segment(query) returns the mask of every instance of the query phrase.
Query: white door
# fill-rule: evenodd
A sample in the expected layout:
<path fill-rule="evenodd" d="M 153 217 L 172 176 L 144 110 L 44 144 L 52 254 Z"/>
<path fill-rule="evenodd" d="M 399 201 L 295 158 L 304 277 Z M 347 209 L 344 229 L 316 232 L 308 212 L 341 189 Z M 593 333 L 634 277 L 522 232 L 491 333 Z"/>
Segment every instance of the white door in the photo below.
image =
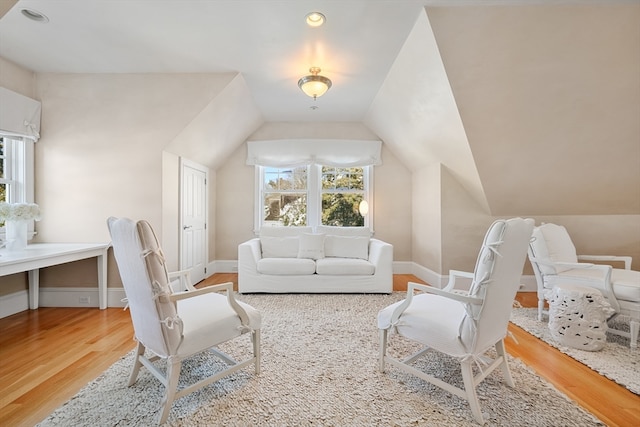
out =
<path fill-rule="evenodd" d="M 191 280 L 194 285 L 206 277 L 208 239 L 207 234 L 207 188 L 208 168 L 181 158 L 181 206 L 180 225 L 181 229 L 180 238 L 180 270 L 191 269 Z"/>

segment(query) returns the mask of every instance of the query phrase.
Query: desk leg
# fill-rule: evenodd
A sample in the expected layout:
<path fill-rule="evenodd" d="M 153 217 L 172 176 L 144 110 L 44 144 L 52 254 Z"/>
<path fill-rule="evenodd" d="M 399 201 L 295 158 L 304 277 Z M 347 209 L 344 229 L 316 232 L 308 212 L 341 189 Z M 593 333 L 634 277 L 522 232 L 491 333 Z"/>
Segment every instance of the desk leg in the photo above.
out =
<path fill-rule="evenodd" d="M 107 287 L 107 251 L 105 250 L 103 254 L 97 257 L 98 282 L 99 296 L 99 309 L 106 309 L 108 300 Z"/>
<path fill-rule="evenodd" d="M 39 269 L 28 270 L 29 293 L 28 291 L 29 303 L 29 309 L 37 309 L 39 304 Z"/>

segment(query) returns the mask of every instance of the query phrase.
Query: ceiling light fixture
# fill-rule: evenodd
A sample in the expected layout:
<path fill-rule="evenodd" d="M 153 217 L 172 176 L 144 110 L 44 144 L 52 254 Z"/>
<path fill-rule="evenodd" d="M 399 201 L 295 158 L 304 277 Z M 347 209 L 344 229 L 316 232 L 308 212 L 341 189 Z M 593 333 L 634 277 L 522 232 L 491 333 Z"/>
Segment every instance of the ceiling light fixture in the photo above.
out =
<path fill-rule="evenodd" d="M 28 9 L 24 8 L 26 9 L 21 9 L 21 11 L 22 15 L 31 20 L 34 21 L 41 23 L 47 23 L 49 22 L 49 18 L 45 15 L 35 10 L 31 9 Z"/>
<path fill-rule="evenodd" d="M 322 13 L 318 12 L 312 12 L 308 14 L 307 14 L 305 18 L 307 24 L 311 27 L 317 27 L 322 26 L 325 22 L 326 18 L 325 17 Z"/>
<path fill-rule="evenodd" d="M 303 77 L 298 80 L 298 85 L 304 93 L 315 100 L 327 92 L 332 85 L 332 81 L 328 78 L 318 74 L 322 70 L 318 67 L 311 67 L 309 70 L 311 74 Z"/>

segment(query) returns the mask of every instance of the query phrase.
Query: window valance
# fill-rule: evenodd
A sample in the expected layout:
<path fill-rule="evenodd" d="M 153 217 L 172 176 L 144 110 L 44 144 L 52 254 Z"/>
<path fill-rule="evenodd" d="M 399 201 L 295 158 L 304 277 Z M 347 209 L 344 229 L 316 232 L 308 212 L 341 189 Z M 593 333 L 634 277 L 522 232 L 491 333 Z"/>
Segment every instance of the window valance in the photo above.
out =
<path fill-rule="evenodd" d="M 0 86 L 0 134 L 7 136 L 26 138 L 36 142 L 39 138 L 40 134 L 41 103 L 37 101 Z"/>
<path fill-rule="evenodd" d="M 277 167 L 291 167 L 315 164 L 319 164 L 336 167 L 357 167 L 381 164 L 381 141 L 363 140 L 310 139 L 287 139 L 283 140 L 248 141 L 248 148 L 247 165 L 255 165 Z"/>

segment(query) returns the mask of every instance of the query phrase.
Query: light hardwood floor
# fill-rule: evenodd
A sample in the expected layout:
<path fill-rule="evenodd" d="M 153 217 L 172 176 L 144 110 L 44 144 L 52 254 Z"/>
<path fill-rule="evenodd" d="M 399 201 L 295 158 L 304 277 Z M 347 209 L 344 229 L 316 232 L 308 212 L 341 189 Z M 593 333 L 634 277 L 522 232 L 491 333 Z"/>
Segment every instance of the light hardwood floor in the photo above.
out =
<path fill-rule="evenodd" d="M 33 426 L 70 398 L 88 382 L 96 377 L 134 347 L 133 333 L 128 312 L 115 308 L 103 310 L 78 308 L 41 308 L 37 310 L 28 310 L 0 320 L 0 426 Z M 538 373 L 609 426 L 640 426 L 640 397 L 606 379 L 515 326 L 509 328 L 520 344 L 508 338 L 506 342 L 509 353 L 521 359 Z M 198 286 L 232 281 L 237 285 L 237 274 L 216 274 Z M 413 275 L 394 275 L 394 291 L 406 290 L 407 281 L 421 282 Z M 519 293 L 518 298 L 524 306 L 536 306 L 535 294 Z"/>

